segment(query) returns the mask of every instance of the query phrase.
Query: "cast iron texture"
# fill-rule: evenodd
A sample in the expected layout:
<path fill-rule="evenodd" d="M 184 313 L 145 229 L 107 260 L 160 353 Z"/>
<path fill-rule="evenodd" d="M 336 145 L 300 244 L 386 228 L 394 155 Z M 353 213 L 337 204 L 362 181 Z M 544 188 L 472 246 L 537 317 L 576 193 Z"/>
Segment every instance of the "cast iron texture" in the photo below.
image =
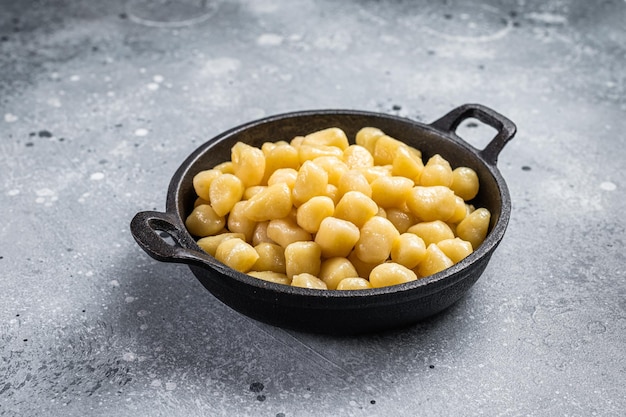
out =
<path fill-rule="evenodd" d="M 172 178 L 167 195 L 166 212 L 147 211 L 138 213 L 131 221 L 131 231 L 138 244 L 151 256 L 160 261 L 185 263 L 206 289 L 228 306 L 252 318 L 274 325 L 303 331 L 345 335 L 371 332 L 405 326 L 442 311 L 458 300 L 479 278 L 504 235 L 510 215 L 510 198 L 506 184 L 496 166 L 498 155 L 506 143 L 515 135 L 516 127 L 510 120 L 483 105 L 467 104 L 457 108 L 429 125 L 387 114 L 348 110 L 303 111 L 277 115 L 248 123 L 223 133 L 202 145 L 185 160 Z M 358 130 L 366 126 L 378 127 L 387 134 L 421 150 L 425 161 L 438 152 L 454 166 L 469 166 L 479 175 L 480 190 L 473 202 L 477 207 L 487 207 L 492 214 L 490 230 L 483 244 L 472 254 L 457 264 L 437 274 L 405 284 L 383 288 L 353 291 L 334 291 L 299 288 L 267 282 L 230 269 L 201 250 L 184 226 L 184 219 L 192 210 L 196 198 L 191 181 L 195 174 L 230 159 L 231 147 L 239 141 L 258 146 L 267 141 L 290 140 L 295 136 L 330 127 L 340 127 L 352 140 Z M 496 129 L 498 133 L 483 150 L 477 149 L 458 137 L 455 132 L 460 123 L 469 118 L 475 118 Z M 175 243 L 170 245 L 160 235 L 160 231 L 169 234 Z"/>

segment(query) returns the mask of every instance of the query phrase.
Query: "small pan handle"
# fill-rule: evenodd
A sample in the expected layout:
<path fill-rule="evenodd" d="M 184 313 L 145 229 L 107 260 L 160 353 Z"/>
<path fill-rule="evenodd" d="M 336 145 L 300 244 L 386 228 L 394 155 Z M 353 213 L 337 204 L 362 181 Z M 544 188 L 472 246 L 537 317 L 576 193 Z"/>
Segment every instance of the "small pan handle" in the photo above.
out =
<path fill-rule="evenodd" d="M 196 251 L 186 248 L 193 240 L 184 233 L 172 214 L 153 211 L 144 211 L 136 214 L 130 224 L 131 233 L 141 248 L 154 259 L 165 262 L 186 263 L 206 263 L 208 256 L 200 251 Z M 165 232 L 174 240 L 174 244 L 169 244 L 158 232 Z"/>
<path fill-rule="evenodd" d="M 506 117 L 487 107 L 479 104 L 465 104 L 451 111 L 431 124 L 432 127 L 447 133 L 454 133 L 460 124 L 465 120 L 469 118 L 475 118 L 497 130 L 497 134 L 484 149 L 478 151 L 482 158 L 492 165 L 496 165 L 499 154 L 504 147 L 515 135 L 517 130 L 515 124 Z"/>

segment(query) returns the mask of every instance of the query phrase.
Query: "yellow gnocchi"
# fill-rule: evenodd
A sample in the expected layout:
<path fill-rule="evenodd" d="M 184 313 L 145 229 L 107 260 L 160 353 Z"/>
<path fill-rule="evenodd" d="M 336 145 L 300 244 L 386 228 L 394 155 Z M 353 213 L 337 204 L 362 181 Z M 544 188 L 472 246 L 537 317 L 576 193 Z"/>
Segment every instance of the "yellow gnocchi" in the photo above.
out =
<path fill-rule="evenodd" d="M 472 206 L 480 188 L 478 173 L 469 167 L 454 167 L 440 154 L 432 155 L 426 160 L 420 151 L 374 127 L 365 127 L 358 131 L 352 144 L 343 130 L 332 127 L 292 138 L 288 141 L 266 142 L 259 147 L 240 142 L 231 147 L 231 159 L 195 174 L 192 185 L 196 195 L 193 209 L 186 219 L 186 227 L 197 239 L 198 246 L 219 261 L 238 271 L 268 282 L 317 290 L 359 290 L 403 284 L 437 273 L 465 259 L 483 242 L 489 231 L 491 215 L 488 209 Z"/>

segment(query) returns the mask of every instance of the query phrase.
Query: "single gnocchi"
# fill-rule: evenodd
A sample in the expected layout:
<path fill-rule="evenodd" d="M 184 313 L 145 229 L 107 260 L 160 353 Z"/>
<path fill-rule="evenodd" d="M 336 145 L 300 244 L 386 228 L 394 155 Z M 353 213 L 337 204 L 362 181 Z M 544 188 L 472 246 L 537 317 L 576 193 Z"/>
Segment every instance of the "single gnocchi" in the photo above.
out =
<path fill-rule="evenodd" d="M 240 142 L 231 148 L 231 159 L 196 174 L 193 179 L 194 207 L 184 222 L 202 250 L 233 269 L 264 281 L 316 290 L 361 290 L 403 284 L 437 273 L 463 260 L 479 247 L 489 232 L 491 214 L 488 209 L 474 206 L 480 187 L 478 174 L 470 167 L 454 166 L 439 153 L 427 158 L 417 149 L 375 127 L 365 127 L 357 132 L 352 144 L 343 130 L 332 127 L 276 142 L 266 141 L 259 147 Z"/>

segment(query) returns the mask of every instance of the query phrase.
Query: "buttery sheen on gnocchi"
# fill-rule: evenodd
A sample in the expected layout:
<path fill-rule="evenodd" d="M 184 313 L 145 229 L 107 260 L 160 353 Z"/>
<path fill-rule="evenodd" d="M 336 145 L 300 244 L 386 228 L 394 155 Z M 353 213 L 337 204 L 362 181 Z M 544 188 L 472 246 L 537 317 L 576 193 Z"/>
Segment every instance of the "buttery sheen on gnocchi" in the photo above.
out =
<path fill-rule="evenodd" d="M 186 228 L 196 237 L 201 248 L 229 267 L 259 279 L 286 285 L 325 290 L 357 290 L 402 284 L 440 272 L 467 257 L 482 243 L 488 232 L 491 214 L 486 208 L 475 208 L 470 202 L 480 191 L 477 173 L 469 167 L 454 167 L 438 153 L 424 160 L 420 151 L 374 127 L 365 127 L 356 133 L 355 144 L 350 144 L 344 130 L 334 127 L 295 137 L 290 141 L 266 142 L 259 148 L 240 142 L 231 148 L 231 160 L 194 175 L 193 185 L 197 198 L 193 210 L 186 219 Z"/>

